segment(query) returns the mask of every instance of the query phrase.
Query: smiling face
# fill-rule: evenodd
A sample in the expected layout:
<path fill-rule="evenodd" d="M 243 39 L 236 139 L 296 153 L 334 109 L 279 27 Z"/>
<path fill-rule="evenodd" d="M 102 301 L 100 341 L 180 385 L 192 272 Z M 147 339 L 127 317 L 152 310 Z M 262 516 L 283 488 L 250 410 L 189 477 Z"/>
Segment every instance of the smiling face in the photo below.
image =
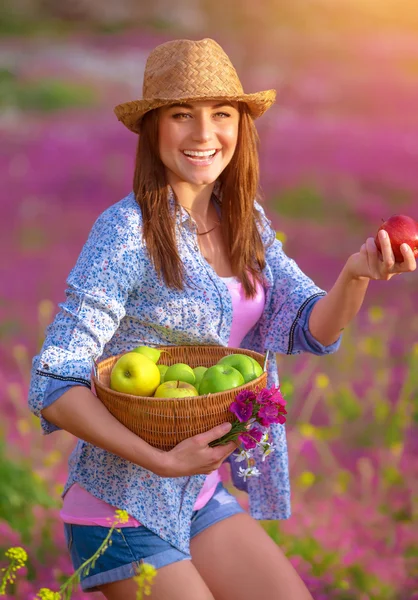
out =
<path fill-rule="evenodd" d="M 159 151 L 161 160 L 165 166 L 167 175 L 168 183 L 173 186 L 177 183 L 189 183 L 192 188 L 198 189 L 204 186 L 214 183 L 231 160 L 237 144 L 239 121 L 239 113 L 237 103 L 209 101 L 201 101 L 188 104 L 166 106 L 160 109 L 159 120 Z"/>

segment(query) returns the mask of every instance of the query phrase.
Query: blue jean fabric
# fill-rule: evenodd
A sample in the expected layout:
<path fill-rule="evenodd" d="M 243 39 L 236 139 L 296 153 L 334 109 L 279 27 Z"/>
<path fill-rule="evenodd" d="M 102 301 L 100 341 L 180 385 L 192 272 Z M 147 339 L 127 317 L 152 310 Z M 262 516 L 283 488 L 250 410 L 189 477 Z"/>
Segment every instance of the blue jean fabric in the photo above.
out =
<path fill-rule="evenodd" d="M 118 530 L 114 530 L 112 534 L 112 543 L 98 559 L 87 575 L 81 578 L 80 584 L 84 592 L 92 592 L 97 590 L 97 586 L 133 577 L 142 561 L 153 565 L 157 569 L 182 560 L 191 560 L 191 555 L 182 552 L 145 527 L 123 527 Z M 216 523 L 233 515 L 244 511 L 235 497 L 226 490 L 223 485 L 219 483 L 213 496 L 203 508 L 193 513 L 191 524 L 191 538 Z M 69 524 L 65 523 L 64 530 L 67 543 L 74 569 L 78 569 L 82 563 L 92 556 L 101 545 L 109 531 L 108 527 Z"/>

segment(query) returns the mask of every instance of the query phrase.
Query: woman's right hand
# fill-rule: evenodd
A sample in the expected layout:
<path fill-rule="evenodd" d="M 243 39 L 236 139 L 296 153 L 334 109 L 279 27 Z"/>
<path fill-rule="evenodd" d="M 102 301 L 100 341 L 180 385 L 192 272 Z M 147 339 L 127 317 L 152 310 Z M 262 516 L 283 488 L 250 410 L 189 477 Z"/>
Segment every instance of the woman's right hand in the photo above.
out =
<path fill-rule="evenodd" d="M 236 442 L 230 442 L 224 445 L 214 447 L 210 447 L 209 443 L 221 437 L 230 431 L 231 427 L 231 423 L 224 423 L 206 432 L 197 435 L 182 441 L 171 450 L 166 452 L 159 466 L 157 474 L 164 477 L 176 477 L 189 476 L 199 474 L 208 474 L 220 467 L 223 462 L 237 447 Z"/>

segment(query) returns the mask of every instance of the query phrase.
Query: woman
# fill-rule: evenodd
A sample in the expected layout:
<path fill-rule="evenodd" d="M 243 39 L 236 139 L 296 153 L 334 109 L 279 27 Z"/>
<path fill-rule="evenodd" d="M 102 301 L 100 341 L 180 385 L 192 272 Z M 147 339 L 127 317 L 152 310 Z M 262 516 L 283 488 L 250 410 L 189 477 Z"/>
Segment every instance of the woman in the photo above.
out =
<path fill-rule="evenodd" d="M 262 475 L 244 482 L 237 477 L 233 458 L 234 444 L 212 448 L 208 444 L 230 429 L 228 423 L 184 441 L 167 453 L 149 446 L 115 419 L 89 389 L 92 360 L 115 355 L 141 345 L 215 344 L 291 354 L 306 351 L 321 355 L 336 351 L 340 343 L 340 333 L 360 309 L 370 279 L 388 279 L 394 274 L 415 269 L 415 261 L 408 246 L 403 247 L 404 263 L 395 265 L 389 240 L 381 232 L 382 255 L 371 238 L 348 259 L 337 281 L 328 294 L 320 289 L 285 254 L 257 200 L 258 177 L 257 136 L 253 121 L 269 108 L 276 98 L 274 90 L 245 95 L 237 75 L 226 54 L 212 39 L 198 41 L 176 40 L 157 47 L 148 58 L 144 76 L 143 99 L 119 105 L 115 110 L 119 119 L 139 137 L 133 192 L 99 216 L 68 280 L 67 298 L 49 329 L 42 350 L 34 360 L 29 402 L 32 411 L 41 418 L 44 434 L 62 428 L 80 438 L 70 460 L 62 512 L 69 549 L 76 569 L 97 550 L 107 533 L 114 508 L 126 510 L 131 518 L 114 535 L 113 543 L 81 582 L 84 591 L 101 590 L 107 599 L 135 599 L 136 584 L 131 580 L 140 561 L 150 562 L 159 570 L 150 596 L 154 600 L 242 600 L 267 597 L 279 600 L 306 600 L 312 597 L 282 552 L 255 519 L 282 519 L 290 516 L 289 484 L 284 426 L 272 425 L 271 437 L 276 449 L 266 462 L 257 463 Z M 225 459 L 230 461 L 234 484 L 249 493 L 250 517 L 222 486 L 217 470 Z M 278 383 L 275 358 L 268 363 L 269 384 Z"/>

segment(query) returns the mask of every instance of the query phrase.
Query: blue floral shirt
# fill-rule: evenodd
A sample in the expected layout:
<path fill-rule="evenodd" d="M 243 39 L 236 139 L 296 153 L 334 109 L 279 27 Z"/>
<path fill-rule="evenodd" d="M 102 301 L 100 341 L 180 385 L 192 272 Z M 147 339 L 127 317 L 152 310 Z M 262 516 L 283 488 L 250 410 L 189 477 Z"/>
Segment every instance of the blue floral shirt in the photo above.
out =
<path fill-rule="evenodd" d="M 232 319 L 232 303 L 228 288 L 199 251 L 195 223 L 183 209 L 176 213 L 176 229 L 179 252 L 185 268 L 185 290 L 170 289 L 158 277 L 147 253 L 143 238 L 141 212 L 132 192 L 127 197 L 104 211 L 95 223 L 67 282 L 66 298 L 51 325 L 47 328 L 45 341 L 39 355 L 34 356 L 28 406 L 40 418 L 44 435 L 59 429 L 42 417 L 41 412 L 71 385 L 89 385 L 93 359 L 101 359 L 127 351 L 139 345 L 228 344 Z M 195 501 L 205 480 L 205 475 L 174 478 L 163 478 L 137 465 L 79 439 L 69 459 L 69 472 L 64 494 L 75 481 L 99 499 L 126 511 L 144 525 L 184 553 L 189 550 L 191 517 Z M 255 201 L 255 206 L 261 217 L 260 231 L 266 251 L 266 265 L 264 272 L 266 303 L 262 316 L 243 341 L 242 347 L 264 353 L 269 349 L 268 384 L 279 383 L 275 353 L 295 354 L 306 351 L 316 354 L 327 354 L 336 351 L 341 340 L 326 348 L 311 336 L 308 326 L 309 315 L 316 301 L 325 293 L 314 284 L 283 251 L 274 231 L 261 206 Z M 261 475 L 249 479 L 244 487 L 236 475 L 235 460 L 230 460 L 233 480 L 237 487 L 248 490 L 250 512 L 256 519 L 282 519 L 290 516 L 290 493 L 285 426 L 272 425 L 271 440 L 277 449 L 264 461 L 256 462 Z M 170 192 L 170 202 L 174 211 L 174 197 Z"/>

